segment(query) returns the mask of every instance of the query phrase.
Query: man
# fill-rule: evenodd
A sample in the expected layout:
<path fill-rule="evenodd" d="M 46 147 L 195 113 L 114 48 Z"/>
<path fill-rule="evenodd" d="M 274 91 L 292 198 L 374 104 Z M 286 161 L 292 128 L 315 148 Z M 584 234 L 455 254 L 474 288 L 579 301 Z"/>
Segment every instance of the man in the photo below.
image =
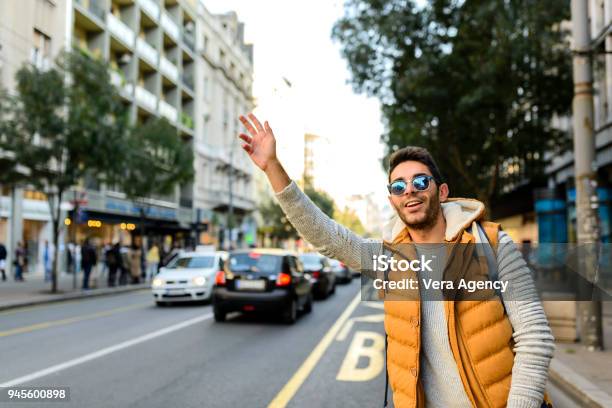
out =
<path fill-rule="evenodd" d="M 544 398 L 548 367 L 554 348 L 553 338 L 540 301 L 512 301 L 512 294 L 505 293 L 502 302 L 497 297 L 477 302 L 453 301 L 385 301 L 385 327 L 388 337 L 387 368 L 395 407 L 497 407 L 506 406 L 511 408 L 540 407 Z M 484 205 L 476 200 L 449 199 L 449 187 L 443 180 L 434 160 L 426 150 L 418 147 L 407 147 L 398 151 L 390 158 L 389 185 L 389 200 L 396 213 L 383 233 L 385 245 L 411 243 L 423 250 L 427 244 L 454 244 L 488 242 L 494 247 L 499 280 L 511 281 L 514 293 L 536 293 L 529 272 L 517 248 L 497 224 L 483 222 Z M 250 134 L 240 134 L 244 149 L 252 160 L 266 175 L 286 216 L 301 235 L 325 255 L 336 258 L 355 269 L 363 270 L 362 259 L 369 259 L 383 251 L 383 242 L 363 239 L 330 219 L 309 200 L 290 179 L 276 156 L 276 144 L 273 132 L 266 121 L 263 126 L 253 114 L 239 118 Z M 464 269 L 470 274 L 476 265 L 468 257 Z M 441 274 L 445 264 L 438 265 Z"/>
<path fill-rule="evenodd" d="M 2 281 L 6 281 L 6 270 L 5 272 L 6 266 L 7 250 L 3 243 L 0 242 L 0 273 L 2 276 Z"/>
<path fill-rule="evenodd" d="M 89 290 L 89 281 L 92 268 L 96 265 L 97 261 L 97 256 L 95 248 L 91 244 L 89 238 L 87 238 L 81 248 L 81 265 L 83 269 L 83 279 L 82 290 Z"/>
<path fill-rule="evenodd" d="M 15 250 L 15 258 L 13 263 L 15 267 L 15 275 L 14 277 L 15 281 L 24 281 L 23 275 L 24 269 L 26 266 L 26 251 L 22 242 L 19 241 Z"/>

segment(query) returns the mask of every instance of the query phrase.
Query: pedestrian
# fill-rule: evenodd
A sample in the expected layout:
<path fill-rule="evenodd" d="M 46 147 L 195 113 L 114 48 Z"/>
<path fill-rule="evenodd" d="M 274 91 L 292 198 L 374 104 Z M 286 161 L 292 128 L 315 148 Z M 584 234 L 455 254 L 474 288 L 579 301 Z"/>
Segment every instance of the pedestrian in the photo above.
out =
<path fill-rule="evenodd" d="M 74 243 L 70 242 L 69 242 L 66 247 L 67 247 L 66 253 L 67 271 L 70 275 L 71 274 L 75 273 L 74 259 L 74 255 L 73 254 L 75 249 L 74 248 Z"/>
<path fill-rule="evenodd" d="M 82 290 L 89 290 L 89 280 L 92 268 L 96 265 L 97 261 L 97 256 L 95 248 L 92 245 L 89 238 L 86 239 L 81 247 L 81 266 L 83 270 L 83 279 Z"/>
<path fill-rule="evenodd" d="M 6 248 L 3 243 L 0 243 L 0 273 L 2 276 L 2 281 L 6 281 L 6 264 L 7 252 Z"/>
<path fill-rule="evenodd" d="M 464 296 L 453 298 L 454 291 L 445 292 L 450 296 L 438 301 L 420 301 L 424 288 L 420 288 L 409 301 L 384 301 L 388 384 L 392 387 L 394 407 L 540 407 L 543 402 L 548 403 L 545 393 L 549 366 L 554 350 L 554 340 L 540 301 L 532 298 L 528 301 L 516 301 L 507 293 L 497 294 L 487 291 L 488 297 L 468 302 Z M 276 155 L 276 141 L 272 130 L 267 122 L 263 125 L 250 113 L 249 118 L 239 117 L 250 135 L 242 134 L 243 148 L 257 167 L 264 171 L 287 218 L 303 238 L 326 255 L 338 259 L 356 270 L 367 272 L 371 261 L 382 253 L 397 249 L 400 244 L 422 254 L 438 254 L 439 258 L 430 257 L 433 263 L 430 274 L 446 280 L 451 269 L 457 269 L 466 276 L 488 278 L 480 272 L 494 270 L 500 282 L 509 281 L 513 294 L 536 293 L 530 272 L 517 247 L 497 223 L 483 221 L 485 205 L 474 199 L 449 199 L 449 190 L 432 156 L 424 148 L 409 146 L 395 151 L 389 159 L 389 201 L 395 213 L 383 232 L 383 240 L 366 240 L 326 216 L 299 188 L 288 176 Z M 489 269 L 489 255 L 483 263 L 474 246 L 465 247 L 459 243 L 484 243 L 482 251 L 491 251 L 492 264 Z M 447 250 L 450 254 L 451 268 L 445 262 Z M 389 275 L 397 276 L 397 270 L 390 270 Z"/>
<path fill-rule="evenodd" d="M 26 262 L 26 253 L 22 241 L 19 241 L 15 250 L 15 258 L 13 264 L 15 267 L 15 273 L 14 277 L 15 281 L 24 281 L 23 275 L 24 269 Z"/>
<path fill-rule="evenodd" d="M 129 257 L 130 273 L 132 278 L 131 283 L 134 284 L 138 284 L 140 281 L 142 271 L 141 264 L 141 250 L 137 244 L 133 243 L 130 249 L 129 253 Z"/>
<path fill-rule="evenodd" d="M 117 276 L 117 272 L 121 267 L 121 260 L 120 245 L 117 241 L 114 245 L 107 249 L 105 257 L 106 263 L 109 271 L 108 278 L 108 286 L 113 288 L 116 284 Z"/>
<path fill-rule="evenodd" d="M 156 242 L 153 242 L 152 246 L 147 253 L 147 258 L 146 275 L 145 279 L 148 283 L 157 273 L 158 267 L 160 260 L 160 255 L 159 248 Z"/>
<path fill-rule="evenodd" d="M 44 272 L 44 276 L 45 282 L 50 282 L 51 280 L 53 260 L 54 252 L 47 239 L 46 241 L 45 239 L 42 254 L 42 261 Z"/>
<path fill-rule="evenodd" d="M 127 285 L 129 280 L 131 276 L 130 267 L 129 249 L 125 245 L 121 244 L 119 252 L 120 256 L 120 268 L 119 285 Z"/>

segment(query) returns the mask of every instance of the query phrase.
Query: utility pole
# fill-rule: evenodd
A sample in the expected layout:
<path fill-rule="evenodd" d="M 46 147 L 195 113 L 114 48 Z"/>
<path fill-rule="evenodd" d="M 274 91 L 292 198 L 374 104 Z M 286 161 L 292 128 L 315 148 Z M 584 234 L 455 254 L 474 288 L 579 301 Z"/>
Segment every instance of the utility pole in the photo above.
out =
<path fill-rule="evenodd" d="M 228 250 L 232 250 L 232 238 L 233 216 L 233 172 L 234 174 L 233 165 L 233 158 L 234 144 L 233 139 L 230 143 L 229 154 L 229 162 L 228 185 L 229 193 L 228 200 L 227 227 L 227 232 Z"/>
<path fill-rule="evenodd" d="M 577 238 L 580 253 L 584 259 L 579 259 L 579 274 L 584 287 L 579 288 L 578 317 L 579 317 L 581 342 L 590 350 L 601 350 L 603 346 L 602 325 L 602 310 L 597 287 L 597 249 L 600 234 L 597 213 L 597 180 L 595 150 L 592 60 L 592 54 L 588 10 L 588 2 L 584 0 L 571 0 L 573 44 L 573 73 L 574 87 L 573 110 L 575 179 L 576 190 Z M 581 301 L 592 295 L 591 301 Z"/>

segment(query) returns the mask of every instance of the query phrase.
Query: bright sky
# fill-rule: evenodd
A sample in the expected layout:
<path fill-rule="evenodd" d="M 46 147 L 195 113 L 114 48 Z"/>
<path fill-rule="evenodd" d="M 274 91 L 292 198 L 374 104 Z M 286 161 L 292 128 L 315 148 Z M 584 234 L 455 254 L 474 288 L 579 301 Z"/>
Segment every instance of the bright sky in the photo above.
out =
<path fill-rule="evenodd" d="M 337 204 L 343 205 L 348 196 L 376 192 L 375 200 L 381 207 L 388 203 L 385 186 L 386 178 L 379 161 L 385 151 L 379 140 L 383 130 L 378 100 L 355 94 L 348 82 L 349 72 L 345 60 L 341 57 L 338 44 L 331 40 L 331 30 L 334 23 L 342 14 L 342 1 L 322 0 L 301 1 L 295 0 L 207 0 L 206 6 L 212 14 L 234 10 L 245 24 L 246 41 L 254 44 L 254 93 L 258 106 L 255 112 L 261 119 L 268 119 L 275 132 L 280 158 L 293 179 L 300 179 L 303 168 L 303 133 L 308 132 L 325 137 L 325 151 L 316 155 L 316 185 L 331 194 Z M 283 81 L 283 76 L 293 84 L 289 88 Z"/>

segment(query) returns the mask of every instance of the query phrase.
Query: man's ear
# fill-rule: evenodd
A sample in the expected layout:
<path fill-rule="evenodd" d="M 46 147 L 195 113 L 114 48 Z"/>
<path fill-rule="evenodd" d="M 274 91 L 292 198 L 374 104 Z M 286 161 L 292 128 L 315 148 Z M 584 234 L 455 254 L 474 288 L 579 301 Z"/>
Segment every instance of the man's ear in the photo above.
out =
<path fill-rule="evenodd" d="M 439 198 L 440 202 L 446 202 L 449 196 L 449 188 L 447 184 L 446 183 L 442 183 L 439 187 Z"/>

